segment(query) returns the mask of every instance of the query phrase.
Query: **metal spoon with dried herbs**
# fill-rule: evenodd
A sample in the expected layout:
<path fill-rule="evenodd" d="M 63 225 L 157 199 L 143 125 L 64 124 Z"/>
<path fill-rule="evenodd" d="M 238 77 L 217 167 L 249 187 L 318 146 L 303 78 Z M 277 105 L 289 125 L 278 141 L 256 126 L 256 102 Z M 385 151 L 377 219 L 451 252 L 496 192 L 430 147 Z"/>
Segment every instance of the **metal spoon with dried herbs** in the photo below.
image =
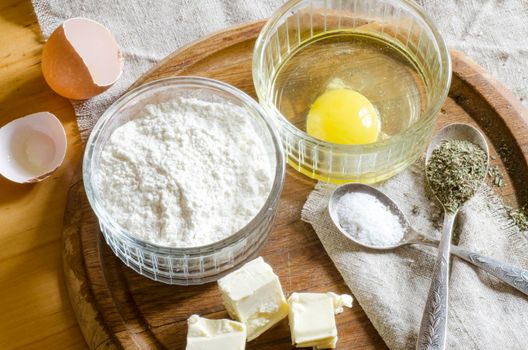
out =
<path fill-rule="evenodd" d="M 424 350 L 433 348 L 441 350 L 446 349 L 449 281 L 451 237 L 456 216 L 458 210 L 477 190 L 484 178 L 488 167 L 488 145 L 483 135 L 475 128 L 469 125 L 456 123 L 448 125 L 441 130 L 432 141 L 426 152 L 426 173 L 429 185 L 444 208 L 443 230 L 439 247 L 432 273 L 432 279 L 422 318 L 416 346 L 416 350 Z"/>
<path fill-rule="evenodd" d="M 427 175 L 430 187 L 449 212 L 456 212 L 462 204 L 474 195 L 486 175 L 487 167 L 487 155 L 480 147 L 468 141 L 462 140 L 444 140 L 440 144 L 432 153 L 426 167 Z"/>

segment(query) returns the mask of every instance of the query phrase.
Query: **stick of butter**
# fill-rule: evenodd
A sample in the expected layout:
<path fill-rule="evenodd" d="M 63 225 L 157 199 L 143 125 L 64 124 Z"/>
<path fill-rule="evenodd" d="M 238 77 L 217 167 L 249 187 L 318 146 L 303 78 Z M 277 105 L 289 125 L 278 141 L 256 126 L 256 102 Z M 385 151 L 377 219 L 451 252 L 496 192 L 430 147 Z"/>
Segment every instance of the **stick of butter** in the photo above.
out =
<path fill-rule="evenodd" d="M 200 317 L 197 315 L 192 315 L 188 320 L 188 329 L 186 350 L 209 350 L 213 349 L 232 350 L 244 350 L 246 342 L 246 328 L 244 324 L 234 321 L 226 319 L 209 319 Z"/>
<path fill-rule="evenodd" d="M 296 347 L 313 347 L 316 349 L 334 349 L 338 339 L 335 318 L 335 314 L 343 312 L 343 307 L 351 308 L 353 299 L 350 295 L 338 295 L 334 293 L 294 293 L 288 298 L 289 308 L 289 319 L 292 342 Z"/>
<path fill-rule="evenodd" d="M 282 290 L 278 276 L 274 273 L 270 265 L 265 262 L 261 256 L 244 265 L 239 269 L 218 280 L 218 284 L 222 295 L 223 302 L 230 316 L 235 319 L 245 324 L 247 328 L 247 341 L 251 341 L 270 328 L 288 315 L 288 306 Z"/>

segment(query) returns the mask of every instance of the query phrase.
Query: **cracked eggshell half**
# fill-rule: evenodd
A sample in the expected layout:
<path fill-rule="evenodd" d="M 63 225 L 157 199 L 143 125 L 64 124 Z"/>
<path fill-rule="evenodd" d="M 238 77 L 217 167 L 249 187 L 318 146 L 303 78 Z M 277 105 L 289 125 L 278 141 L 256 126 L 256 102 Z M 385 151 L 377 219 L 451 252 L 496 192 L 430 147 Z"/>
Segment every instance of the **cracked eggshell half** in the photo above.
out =
<path fill-rule="evenodd" d="M 81 100 L 87 99 L 103 92 L 115 83 L 122 73 L 123 62 L 119 48 L 114 37 L 110 31 L 102 25 L 92 20 L 84 18 L 72 18 L 61 24 L 52 34 L 44 46 L 42 57 L 42 72 L 47 83 L 55 92 L 70 99 Z"/>
<path fill-rule="evenodd" d="M 52 114 L 48 112 L 39 112 L 23 117 L 14 120 L 0 128 L 0 174 L 11 181 L 19 183 L 30 183 L 39 182 L 50 176 L 62 163 L 66 154 L 67 142 L 65 131 L 59 120 Z"/>

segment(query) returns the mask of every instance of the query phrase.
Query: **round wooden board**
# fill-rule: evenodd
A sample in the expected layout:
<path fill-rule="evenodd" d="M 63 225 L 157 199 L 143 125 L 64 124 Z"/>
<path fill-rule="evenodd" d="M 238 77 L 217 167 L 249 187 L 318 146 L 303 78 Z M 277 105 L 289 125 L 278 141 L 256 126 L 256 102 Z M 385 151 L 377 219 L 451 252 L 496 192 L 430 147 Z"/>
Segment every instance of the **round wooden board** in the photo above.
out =
<path fill-rule="evenodd" d="M 185 349 L 186 319 L 193 313 L 215 318 L 227 317 L 215 283 L 192 287 L 169 286 L 152 281 L 137 274 L 120 262 L 109 249 L 99 231 L 97 220 L 87 202 L 79 172 L 71 187 L 65 219 L 64 240 L 64 268 L 71 301 L 89 347 L 93 349 Z M 513 205 L 528 200 L 525 186 L 528 175 L 528 137 L 527 112 L 511 93 L 482 69 L 458 52 L 452 52 L 454 74 L 450 95 L 442 110 L 437 127 L 453 122 L 464 122 L 479 126 L 488 136 L 496 164 L 504 170 L 505 166 L 497 151 L 507 160 L 508 174 L 501 192 Z M 279 213 L 270 239 L 261 253 L 279 275 L 286 293 L 297 291 L 330 291 L 345 293 L 349 291 L 310 226 L 300 220 L 301 209 L 315 182 L 288 168 L 286 181 L 279 208 Z M 234 28 L 208 37 L 178 50 L 138 80 L 134 87 L 152 80 L 178 75 L 198 75 L 225 81 L 255 96 L 251 75 L 251 59 L 254 42 L 264 22 L 257 22 Z M 339 330 L 339 349 L 382 349 L 387 347 L 358 304 L 337 318 Z M 291 349 L 288 324 L 285 320 L 275 328 L 248 344 L 247 349 Z"/>

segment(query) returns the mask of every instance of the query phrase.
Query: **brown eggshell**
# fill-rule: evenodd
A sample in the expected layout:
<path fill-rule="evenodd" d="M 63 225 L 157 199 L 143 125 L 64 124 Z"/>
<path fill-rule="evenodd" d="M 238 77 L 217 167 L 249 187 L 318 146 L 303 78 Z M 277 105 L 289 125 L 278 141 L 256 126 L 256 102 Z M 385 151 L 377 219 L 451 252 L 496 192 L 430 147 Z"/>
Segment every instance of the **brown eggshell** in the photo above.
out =
<path fill-rule="evenodd" d="M 44 46 L 42 57 L 42 70 L 45 80 L 52 89 L 59 94 L 70 99 L 81 100 L 90 98 L 108 89 L 120 76 L 123 63 L 117 43 L 109 31 L 97 22 L 82 18 L 74 18 L 64 22 L 54 31 Z M 90 70 L 90 63 L 95 70 L 97 65 L 119 65 L 119 69 L 115 69 L 104 77 L 105 83 L 99 85 L 94 77 L 94 72 Z M 111 51 L 101 53 L 107 62 L 90 62 L 82 57 L 79 49 L 84 45 L 89 45 L 84 51 L 105 49 Z M 78 26 L 83 25 L 86 30 L 68 35 L 68 26 Z M 93 45 L 96 40 L 105 40 L 107 45 Z M 93 38 L 97 34 L 99 38 Z M 93 37 L 87 38 L 90 34 Z M 111 47 L 115 44 L 115 49 Z"/>

